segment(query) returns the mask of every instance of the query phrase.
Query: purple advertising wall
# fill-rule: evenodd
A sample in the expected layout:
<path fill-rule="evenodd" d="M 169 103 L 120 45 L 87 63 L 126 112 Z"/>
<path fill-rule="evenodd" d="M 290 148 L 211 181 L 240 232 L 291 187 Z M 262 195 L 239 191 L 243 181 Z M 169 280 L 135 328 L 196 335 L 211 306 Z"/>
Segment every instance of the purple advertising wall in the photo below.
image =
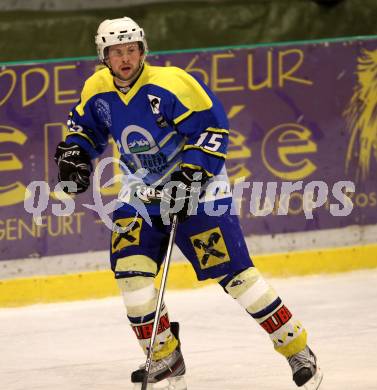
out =
<path fill-rule="evenodd" d="M 231 124 L 230 148 L 226 163 L 232 183 L 242 178 L 251 183 L 244 193 L 240 216 L 245 235 L 257 235 L 307 231 L 377 223 L 377 39 L 338 42 L 298 44 L 172 53 L 150 56 L 147 61 L 154 65 L 172 65 L 181 67 L 207 83 L 222 101 Z M 52 206 L 60 203 L 55 194 L 50 195 L 47 209 L 42 214 L 40 224 L 36 224 L 31 214 L 24 210 L 25 188 L 33 181 L 47 181 L 52 190 L 57 182 L 57 172 L 53 158 L 56 144 L 61 140 L 66 130 L 66 120 L 68 112 L 78 99 L 83 81 L 95 71 L 97 60 L 81 60 L 13 65 L 5 65 L 0 68 L 0 260 L 102 250 L 108 247 L 110 232 L 96 213 L 81 205 L 94 203 L 91 191 L 76 197 L 74 214 L 58 218 L 52 212 Z M 262 182 L 264 198 L 268 182 L 277 182 L 277 194 L 270 206 L 269 215 L 259 216 L 249 211 L 252 188 Z M 318 181 L 329 190 L 324 204 L 313 211 L 313 218 L 307 218 L 304 208 L 305 186 Z M 343 207 L 335 188 L 342 181 L 354 182 L 356 192 L 347 194 L 353 203 L 352 211 L 346 215 L 335 215 L 334 204 Z M 279 212 L 279 196 L 283 183 L 302 183 L 302 188 L 294 192 L 286 205 L 286 213 Z M 105 204 L 116 196 L 120 187 L 114 185 L 101 190 Z M 111 144 L 105 155 L 116 155 L 116 148 Z M 114 172 L 106 172 L 109 178 Z"/>

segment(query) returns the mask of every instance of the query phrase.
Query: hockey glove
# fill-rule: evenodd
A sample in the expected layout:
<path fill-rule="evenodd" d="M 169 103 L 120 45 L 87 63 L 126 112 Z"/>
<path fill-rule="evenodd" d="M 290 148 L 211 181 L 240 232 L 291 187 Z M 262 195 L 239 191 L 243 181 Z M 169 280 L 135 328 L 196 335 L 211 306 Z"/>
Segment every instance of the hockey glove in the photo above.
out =
<path fill-rule="evenodd" d="M 175 213 L 178 217 L 178 221 L 181 222 L 185 221 L 188 217 L 196 211 L 197 206 L 202 186 L 210 178 L 204 171 L 183 167 L 182 170 L 173 172 L 168 187 L 170 191 L 164 191 L 161 203 L 161 215 L 165 217 L 168 213 L 170 220 Z"/>
<path fill-rule="evenodd" d="M 66 185 L 62 186 L 63 191 L 67 193 L 81 193 L 87 190 L 90 184 L 90 175 L 92 171 L 92 166 L 90 158 L 86 151 L 82 147 L 77 144 L 68 144 L 64 142 L 60 142 L 57 146 L 56 152 L 54 158 L 59 170 L 58 177 L 59 181 L 71 181 L 77 184 L 77 191 L 72 191 L 69 186 Z"/>

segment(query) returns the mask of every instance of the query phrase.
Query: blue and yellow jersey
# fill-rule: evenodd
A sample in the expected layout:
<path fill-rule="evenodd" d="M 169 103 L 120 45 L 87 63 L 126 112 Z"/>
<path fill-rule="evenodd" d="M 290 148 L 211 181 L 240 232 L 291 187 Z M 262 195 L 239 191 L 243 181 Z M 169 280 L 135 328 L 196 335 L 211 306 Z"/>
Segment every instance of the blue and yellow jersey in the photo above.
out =
<path fill-rule="evenodd" d="M 86 81 L 82 91 L 80 102 L 72 109 L 68 123 L 70 134 L 66 139 L 66 143 L 77 143 L 83 147 L 92 158 L 96 158 L 105 150 L 110 135 L 114 140 L 130 175 L 142 168 L 148 173 L 142 178 L 146 185 L 161 185 L 168 181 L 171 173 L 183 165 L 191 167 L 202 167 L 211 178 L 219 174 L 226 175 L 224 164 L 228 145 L 229 125 L 225 112 L 220 102 L 207 86 L 180 68 L 174 67 L 158 67 L 145 64 L 142 73 L 129 91 L 124 93 L 117 89 L 109 69 L 105 68 L 95 73 Z"/>

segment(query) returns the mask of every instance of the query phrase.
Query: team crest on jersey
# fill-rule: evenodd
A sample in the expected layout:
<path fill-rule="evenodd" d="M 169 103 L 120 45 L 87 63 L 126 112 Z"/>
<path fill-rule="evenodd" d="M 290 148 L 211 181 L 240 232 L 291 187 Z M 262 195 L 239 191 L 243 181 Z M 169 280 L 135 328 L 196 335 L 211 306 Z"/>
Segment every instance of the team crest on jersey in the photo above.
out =
<path fill-rule="evenodd" d="M 221 231 L 219 227 L 217 227 L 204 232 L 190 237 L 190 239 L 196 253 L 201 269 L 205 269 L 225 263 L 230 261 L 229 254 Z"/>
<path fill-rule="evenodd" d="M 153 114 L 160 114 L 160 106 L 161 98 L 153 95 L 147 94 Z"/>
<path fill-rule="evenodd" d="M 128 148 L 131 153 L 140 153 L 144 152 L 149 151 L 151 147 L 150 143 L 146 137 L 139 133 L 135 132 L 131 132 L 128 136 L 127 138 L 127 142 Z"/>
<path fill-rule="evenodd" d="M 95 106 L 98 116 L 103 123 L 109 128 L 112 124 L 111 116 L 110 107 L 109 103 L 102 99 L 96 99 L 95 104 Z"/>
<path fill-rule="evenodd" d="M 156 143 L 153 137 L 149 131 L 139 126 L 135 125 L 128 125 L 123 131 L 121 137 L 121 144 L 125 152 L 129 154 L 156 153 L 158 150 Z"/>

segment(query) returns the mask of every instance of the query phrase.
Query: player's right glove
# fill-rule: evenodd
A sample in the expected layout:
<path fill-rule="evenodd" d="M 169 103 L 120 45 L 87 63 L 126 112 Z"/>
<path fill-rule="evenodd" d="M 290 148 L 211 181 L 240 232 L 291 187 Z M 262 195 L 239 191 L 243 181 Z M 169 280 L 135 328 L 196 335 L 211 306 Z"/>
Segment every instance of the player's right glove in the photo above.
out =
<path fill-rule="evenodd" d="M 62 186 L 63 191 L 67 193 L 81 193 L 87 190 L 90 184 L 90 176 L 92 169 L 91 159 L 85 150 L 77 144 L 68 144 L 65 142 L 60 142 L 57 146 L 56 152 L 54 158 L 59 170 L 58 177 L 59 181 L 73 181 L 77 186 L 77 191 L 71 191 L 68 185 Z"/>

